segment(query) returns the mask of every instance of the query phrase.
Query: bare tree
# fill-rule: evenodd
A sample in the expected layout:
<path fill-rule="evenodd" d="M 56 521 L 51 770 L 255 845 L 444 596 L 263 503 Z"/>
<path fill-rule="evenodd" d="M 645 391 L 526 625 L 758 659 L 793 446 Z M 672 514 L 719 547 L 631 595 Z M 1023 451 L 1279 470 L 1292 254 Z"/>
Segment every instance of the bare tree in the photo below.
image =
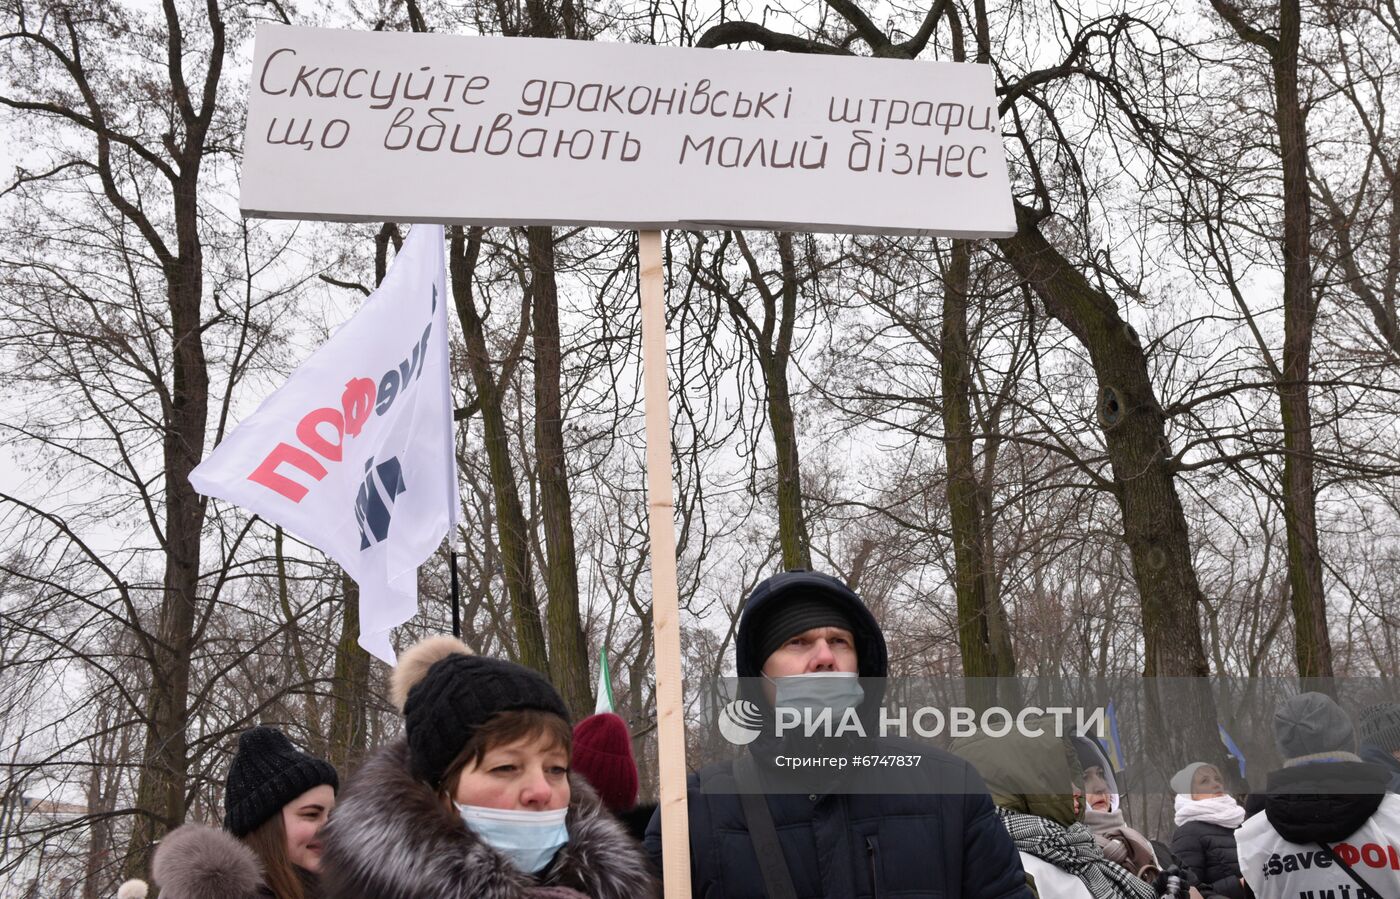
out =
<path fill-rule="evenodd" d="M 226 43 L 222 10 L 211 0 L 199 14 L 183 13 L 172 0 L 164 4 L 163 19 L 143 35 L 161 46 L 166 61 L 163 83 L 150 71 L 148 103 L 138 103 L 103 57 L 103 49 L 146 26 L 127 21 L 122 10 L 100 3 L 85 9 L 67 5 L 11 4 L 9 29 L 1 38 L 17 71 L 33 73 L 28 92 L 0 97 L 5 106 L 61 123 L 87 136 L 86 143 L 51 161 L 47 176 L 78 172 L 98 182 L 109 210 L 134 228 L 155 266 L 166 296 L 170 365 L 148 371 L 149 387 L 160 397 L 158 427 L 163 457 L 157 527 L 165 554 L 158 620 L 141 645 L 149 670 L 144 761 L 136 806 L 141 809 L 125 867 L 132 876 L 144 873 L 152 840 L 184 819 L 190 662 L 202 600 L 199 591 L 204 504 L 187 479 L 205 449 L 209 382 L 204 349 L 204 262 L 200 220 L 200 176 L 205 159 L 226 137 L 215 128 Z M 193 83 L 185 75 L 191 56 L 199 61 Z"/>
<path fill-rule="evenodd" d="M 1087 279 L 1080 269 L 1042 230 L 1056 208 L 1030 134 L 1021 125 L 1016 137 L 1027 155 L 1025 169 L 1030 176 L 1028 201 L 1016 200 L 1016 235 L 996 241 L 1005 258 L 1044 303 L 1046 311 L 1076 337 L 1091 357 L 1099 385 L 1098 410 L 1126 542 L 1133 560 L 1133 574 L 1141 599 L 1147 675 L 1199 677 L 1201 688 L 1188 725 L 1162 732 L 1163 758 L 1185 758 L 1214 742 L 1214 702 L 1203 679 L 1209 672 L 1199 621 L 1202 595 L 1192 560 L 1187 524 L 1177 491 L 1161 405 L 1157 400 L 1143 346 L 1135 330 L 1123 320 L 1112 297 Z M 1076 36 L 1064 60 L 1049 68 L 1031 71 L 1000 86 L 1002 116 L 1012 113 L 1013 128 L 1019 126 L 1018 103 L 1041 111 L 1048 106 L 1041 93 L 1049 84 L 1084 73 L 1082 59 L 1091 41 L 1124 30 L 1133 23 L 1126 16 L 1088 23 Z M 943 3 L 934 3 L 913 36 L 900 42 L 891 38 L 854 4 L 844 1 L 830 4 L 856 37 L 877 56 L 912 59 L 926 48 L 943 12 Z M 701 46 L 754 42 L 766 48 L 808 52 L 850 53 L 846 46 L 816 39 L 779 36 L 755 23 L 737 22 L 713 27 L 697 43 Z M 990 47 L 990 25 L 985 5 L 977 2 L 972 20 L 979 44 Z"/>
<path fill-rule="evenodd" d="M 755 357 L 761 374 L 766 414 L 775 456 L 778 536 L 782 565 L 786 569 L 811 567 L 811 542 L 803 499 L 802 472 L 790 377 L 800 289 L 819 274 L 821 266 L 813 264 L 800 271 L 792 233 L 775 233 L 777 270 L 765 270 L 755 249 L 741 232 L 725 232 L 713 255 L 706 261 L 698 251 L 689 274 L 727 311 L 743 343 Z M 732 285 L 725 272 L 730 247 L 737 249 L 746 273 L 740 284 Z M 748 300 L 749 291 L 757 293 L 756 302 Z M 751 313 L 749 305 L 757 305 L 759 312 Z"/>
<path fill-rule="evenodd" d="M 1316 515 L 1316 482 L 1309 385 L 1317 298 L 1312 278 L 1312 221 L 1305 103 L 1299 85 L 1302 12 L 1299 0 L 1282 0 L 1279 6 L 1276 34 L 1255 25 L 1246 11 L 1230 0 L 1211 0 L 1212 6 L 1242 40 L 1262 52 L 1269 60 L 1283 192 L 1281 256 L 1283 267 L 1284 332 L 1281 367 L 1270 360 L 1277 383 L 1283 427 L 1283 508 L 1287 526 L 1289 566 L 1298 674 L 1304 679 L 1331 678 L 1333 673 Z"/>
<path fill-rule="evenodd" d="M 477 310 L 473 280 L 481 248 L 482 230 L 473 228 L 469 237 L 459 226 L 451 229 L 449 262 L 454 296 L 466 346 L 467 362 L 475 389 L 475 404 L 481 417 L 496 509 L 496 526 L 520 661 L 541 671 L 548 671 L 548 657 L 535 589 L 526 522 L 518 492 L 503 409 L 503 392 L 522 353 L 530 296 L 525 295 L 520 329 L 497 374 L 493 373 L 481 314 Z"/>

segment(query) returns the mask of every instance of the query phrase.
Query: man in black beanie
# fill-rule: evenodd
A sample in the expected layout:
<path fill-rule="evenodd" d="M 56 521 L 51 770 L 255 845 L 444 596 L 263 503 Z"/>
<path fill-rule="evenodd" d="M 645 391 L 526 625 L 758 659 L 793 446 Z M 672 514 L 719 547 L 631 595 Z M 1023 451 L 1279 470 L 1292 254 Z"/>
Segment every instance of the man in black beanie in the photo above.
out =
<path fill-rule="evenodd" d="M 763 733 L 740 760 L 713 765 L 688 777 L 692 895 L 747 899 L 775 896 L 939 895 L 972 899 L 1032 899 L 1014 844 L 997 815 L 982 780 L 970 764 L 947 753 L 904 741 L 899 751 L 919 754 L 919 782 L 925 789 L 876 795 L 834 791 L 792 794 L 740 795 L 738 764 L 752 769 L 773 765 L 772 753 L 753 751 L 770 738 Z M 839 579 L 800 569 L 770 577 L 757 586 L 746 601 L 736 636 L 736 671 L 743 681 L 739 693 L 772 715 L 774 707 L 820 706 L 869 720 L 881 703 L 880 685 L 888 673 L 887 649 L 880 627 L 861 599 Z M 663 854 L 659 812 L 648 827 L 645 846 L 659 871 Z"/>
<path fill-rule="evenodd" d="M 857 673 L 858 655 L 855 644 L 856 627 L 851 617 L 838 601 L 819 591 L 797 592 L 782 603 L 769 603 L 764 614 L 753 623 L 755 659 L 762 659 L 760 673 L 775 685 L 767 691 L 771 702 L 776 689 L 776 679 L 815 673 Z"/>

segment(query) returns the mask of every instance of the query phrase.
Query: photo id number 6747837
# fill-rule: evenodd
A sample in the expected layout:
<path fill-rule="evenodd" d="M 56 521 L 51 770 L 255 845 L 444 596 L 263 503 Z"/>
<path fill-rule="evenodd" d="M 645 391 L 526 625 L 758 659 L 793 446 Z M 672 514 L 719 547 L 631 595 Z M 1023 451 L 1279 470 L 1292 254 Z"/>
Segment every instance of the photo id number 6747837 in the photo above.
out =
<path fill-rule="evenodd" d="M 918 767 L 922 759 L 922 755 L 906 755 L 884 754 L 882 755 L 858 755 L 852 757 L 852 763 L 854 767 Z"/>

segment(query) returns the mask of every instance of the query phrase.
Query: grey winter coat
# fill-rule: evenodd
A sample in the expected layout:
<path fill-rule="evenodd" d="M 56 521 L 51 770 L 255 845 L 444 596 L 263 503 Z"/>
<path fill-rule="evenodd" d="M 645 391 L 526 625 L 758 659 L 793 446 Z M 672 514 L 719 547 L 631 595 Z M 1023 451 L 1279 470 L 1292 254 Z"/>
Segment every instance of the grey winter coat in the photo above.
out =
<path fill-rule="evenodd" d="M 253 850 L 226 831 L 192 823 L 181 826 L 158 843 L 153 860 L 152 879 L 159 888 L 162 899 L 263 899 L 271 894 L 262 881 L 260 864 Z"/>
<path fill-rule="evenodd" d="M 447 809 L 430 788 L 410 775 L 407 744 L 401 739 L 377 752 L 350 780 L 323 834 L 322 895 L 326 899 L 528 899 L 549 894 L 543 888 L 569 888 L 594 899 L 651 899 L 658 894 L 642 850 L 581 778 L 570 776 L 571 800 L 566 821 L 570 840 L 541 875 L 526 875 L 469 829 L 455 810 Z"/>

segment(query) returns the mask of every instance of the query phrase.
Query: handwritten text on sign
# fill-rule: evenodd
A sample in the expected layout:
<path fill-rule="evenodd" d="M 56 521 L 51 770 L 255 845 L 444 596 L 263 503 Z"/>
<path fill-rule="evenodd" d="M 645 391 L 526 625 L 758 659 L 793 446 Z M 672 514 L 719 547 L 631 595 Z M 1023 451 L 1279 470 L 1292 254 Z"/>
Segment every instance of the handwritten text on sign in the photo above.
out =
<path fill-rule="evenodd" d="M 815 231 L 991 236 L 1013 233 L 1014 218 L 989 66 L 544 40 L 331 30 L 268 25 L 259 28 L 252 74 L 241 200 L 245 213 L 265 217 L 490 224 L 593 224 L 627 228 L 760 227 Z"/>

